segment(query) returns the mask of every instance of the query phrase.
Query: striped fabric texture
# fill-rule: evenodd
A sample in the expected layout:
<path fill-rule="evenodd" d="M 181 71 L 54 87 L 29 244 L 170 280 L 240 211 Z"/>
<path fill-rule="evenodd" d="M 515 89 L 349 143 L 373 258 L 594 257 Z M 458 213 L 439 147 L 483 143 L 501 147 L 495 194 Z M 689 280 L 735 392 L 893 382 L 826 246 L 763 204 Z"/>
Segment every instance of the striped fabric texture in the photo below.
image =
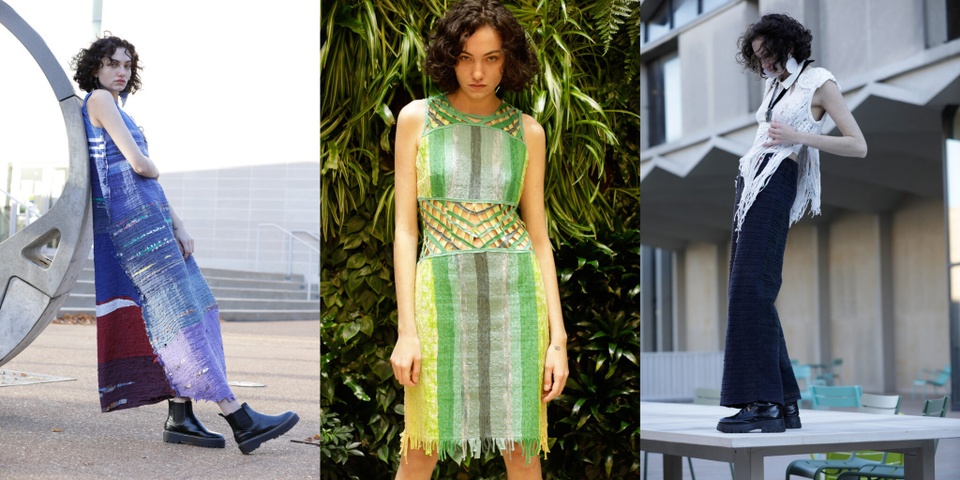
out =
<path fill-rule="evenodd" d="M 101 410 L 105 412 L 155 403 L 174 396 L 213 401 L 235 398 L 227 384 L 217 304 L 191 255 L 185 262 L 173 233 L 168 203 L 158 181 L 137 175 L 106 131 L 91 124 L 85 108 L 89 93 L 82 106 L 88 140 L 93 201 L 94 254 L 98 349 L 98 370 Z M 146 140 L 132 119 L 120 109 L 121 117 L 143 153 L 148 155 Z"/>
<path fill-rule="evenodd" d="M 547 307 L 539 264 L 517 209 L 527 161 L 519 111 L 505 104 L 490 117 L 472 117 L 456 111 L 444 96 L 428 98 L 426 124 L 416 161 L 418 196 L 423 246 L 417 266 L 415 320 L 423 354 L 419 385 L 405 388 L 405 430 L 401 435 L 403 452 L 410 448 L 438 451 L 440 458 L 479 457 L 482 452 L 521 449 L 526 459 L 547 451 L 546 406 L 541 400 L 544 358 L 548 341 Z"/>

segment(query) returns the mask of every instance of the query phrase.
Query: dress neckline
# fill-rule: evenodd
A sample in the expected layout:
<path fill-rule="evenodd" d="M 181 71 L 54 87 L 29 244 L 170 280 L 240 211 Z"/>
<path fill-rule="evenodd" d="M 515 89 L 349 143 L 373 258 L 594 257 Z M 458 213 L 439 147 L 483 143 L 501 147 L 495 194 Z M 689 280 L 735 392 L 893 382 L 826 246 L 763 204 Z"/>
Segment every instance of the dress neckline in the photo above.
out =
<path fill-rule="evenodd" d="M 471 123 L 480 124 L 487 120 L 495 118 L 503 114 L 503 113 L 509 106 L 505 101 L 501 100 L 500 104 L 494 112 L 488 115 L 469 114 L 458 109 L 451 102 L 446 94 L 439 95 L 443 102 L 462 119 Z"/>

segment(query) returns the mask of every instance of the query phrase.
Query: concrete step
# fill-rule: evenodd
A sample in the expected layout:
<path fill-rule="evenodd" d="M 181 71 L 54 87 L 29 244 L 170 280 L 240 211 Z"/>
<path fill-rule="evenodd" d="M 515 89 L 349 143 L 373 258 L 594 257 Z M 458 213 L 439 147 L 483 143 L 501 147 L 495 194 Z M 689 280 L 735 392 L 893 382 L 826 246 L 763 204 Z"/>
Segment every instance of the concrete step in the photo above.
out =
<path fill-rule="evenodd" d="M 211 286 L 211 290 L 216 298 L 244 298 L 278 300 L 307 300 L 306 292 L 302 287 L 298 289 L 289 288 L 283 289 L 251 288 Z M 71 294 L 95 294 L 95 283 L 91 281 L 82 280 L 77 282 L 71 292 Z M 316 299 L 318 295 L 317 285 L 311 285 L 311 297 Z"/>
<path fill-rule="evenodd" d="M 220 310 L 220 317 L 222 321 L 290 321 L 294 320 L 313 321 L 319 321 L 319 308 L 304 310 L 232 310 L 230 309 Z M 81 314 L 95 316 L 95 309 L 92 307 L 78 308 L 68 307 L 62 307 L 57 316 L 69 315 L 67 314 L 76 315 Z"/>
<path fill-rule="evenodd" d="M 311 299 L 307 299 L 306 286 L 302 274 L 288 278 L 285 274 L 202 268 L 201 271 L 218 302 L 222 320 L 227 321 L 313 320 L 319 320 L 319 297 L 317 285 L 310 285 Z M 88 267 L 83 269 L 74 288 L 60 310 L 59 315 L 74 314 L 95 315 L 95 275 L 91 262 Z"/>
<path fill-rule="evenodd" d="M 304 284 L 301 276 L 293 280 L 287 280 L 277 279 L 279 274 L 266 274 L 262 279 L 248 274 L 247 278 L 211 275 L 202 270 L 204 277 L 211 289 L 218 287 L 237 289 L 256 289 L 282 291 L 290 291 L 301 292 L 305 297 Z M 77 283 L 86 282 L 93 284 L 95 280 L 95 276 L 92 270 L 84 269 L 78 279 Z M 210 272 L 212 273 L 226 274 L 229 271 L 218 271 Z M 314 286 L 313 290 L 317 290 Z"/>
<path fill-rule="evenodd" d="M 261 272 L 235 270 L 212 268 L 201 268 L 201 272 L 205 278 L 226 278 L 238 280 L 243 280 L 273 282 L 290 282 L 303 284 L 305 277 L 301 274 L 293 274 L 291 277 L 283 273 Z M 93 265 L 92 261 L 89 261 L 79 275 L 78 280 L 88 280 L 93 281 L 95 277 Z"/>
<path fill-rule="evenodd" d="M 217 297 L 217 301 L 221 309 L 226 310 L 312 310 L 319 312 L 319 301 L 302 299 L 281 299 L 245 298 Z M 94 294 L 88 294 L 71 292 L 63 304 L 63 308 L 74 308 L 95 307 L 96 299 Z"/>

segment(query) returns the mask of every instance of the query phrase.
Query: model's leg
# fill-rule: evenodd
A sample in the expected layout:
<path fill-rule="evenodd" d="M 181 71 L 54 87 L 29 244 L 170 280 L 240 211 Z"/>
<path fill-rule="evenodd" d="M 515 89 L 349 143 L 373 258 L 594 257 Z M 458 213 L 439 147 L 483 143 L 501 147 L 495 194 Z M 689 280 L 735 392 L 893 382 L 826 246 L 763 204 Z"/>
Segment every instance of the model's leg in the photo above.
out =
<path fill-rule="evenodd" d="M 718 430 L 729 433 L 744 433 L 756 430 L 764 432 L 782 432 L 785 428 L 783 412 L 784 398 L 784 380 L 781 373 L 781 362 L 784 358 L 789 363 L 777 312 L 774 304 L 782 283 L 782 267 L 790 212 L 796 193 L 797 168 L 795 163 L 785 159 L 754 202 L 733 242 L 728 300 L 728 318 L 721 398 L 721 405 L 743 408 L 735 415 L 722 419 L 718 425 Z"/>
<path fill-rule="evenodd" d="M 431 455 L 427 455 L 423 449 L 417 449 L 411 448 L 407 450 L 406 454 L 401 456 L 400 463 L 395 480 L 429 480 L 438 461 L 438 454 L 435 450 Z"/>
<path fill-rule="evenodd" d="M 520 445 L 516 444 L 513 450 L 509 452 L 506 451 L 502 452 L 506 468 L 507 480 L 541 480 L 542 476 L 540 460 L 537 455 L 528 459 L 523 456 L 523 451 Z"/>
<path fill-rule="evenodd" d="M 783 380 L 781 376 L 781 353 L 786 356 L 785 348 L 781 349 L 782 333 L 774 304 L 782 282 L 782 263 L 789 223 L 789 212 L 796 194 L 796 163 L 785 159 L 751 207 L 741 228 L 735 237 L 735 246 L 732 256 L 728 301 L 728 319 L 721 404 L 734 407 L 742 407 L 757 401 L 784 404 Z"/>
<path fill-rule="evenodd" d="M 780 332 L 780 352 L 779 365 L 783 391 L 784 401 L 786 403 L 798 402 L 801 396 L 798 383 L 795 376 L 788 352 L 784 336 L 781 327 Z"/>
<path fill-rule="evenodd" d="M 163 440 L 168 443 L 180 443 L 211 448 L 224 448 L 225 444 L 224 438 L 221 434 L 207 430 L 193 412 L 192 403 L 189 398 L 181 397 L 175 397 L 168 402 L 168 415 L 164 427 Z"/>
<path fill-rule="evenodd" d="M 247 403 L 237 406 L 238 400 L 222 400 L 218 404 L 223 412 L 222 416 L 227 420 L 233 431 L 235 439 L 242 453 L 249 454 L 266 441 L 280 437 L 298 423 L 299 417 L 296 413 L 289 411 L 276 415 L 264 415 L 252 409 Z M 234 408 L 231 413 L 225 413 Z"/>
<path fill-rule="evenodd" d="M 229 415 L 235 412 L 241 408 L 241 404 L 235 399 L 228 400 L 223 400 L 216 402 L 224 415 Z"/>

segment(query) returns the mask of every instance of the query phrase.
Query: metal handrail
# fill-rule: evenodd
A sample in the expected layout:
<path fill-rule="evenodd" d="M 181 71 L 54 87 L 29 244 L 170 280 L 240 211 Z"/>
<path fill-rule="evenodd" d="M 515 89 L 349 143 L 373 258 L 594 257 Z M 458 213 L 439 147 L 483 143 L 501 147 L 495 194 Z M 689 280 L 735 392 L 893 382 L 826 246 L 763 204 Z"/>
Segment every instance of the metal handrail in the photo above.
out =
<path fill-rule="evenodd" d="M 271 227 L 282 232 L 287 240 L 287 261 L 288 265 L 287 272 L 287 277 L 292 277 L 293 273 L 293 239 L 305 246 L 310 250 L 308 258 L 308 270 L 305 276 L 305 285 L 308 301 L 311 297 L 312 287 L 310 280 L 312 272 L 310 270 L 313 265 L 313 253 L 319 254 L 320 250 L 309 243 L 300 238 L 295 235 L 297 233 L 303 233 L 315 239 L 319 242 L 319 237 L 310 232 L 300 230 L 294 231 L 290 231 L 277 224 L 271 223 L 266 223 L 257 225 L 257 240 L 255 256 L 255 269 L 259 271 L 260 247 L 260 234 L 263 227 Z M 317 267 L 317 276 L 319 279 L 319 257 L 316 267 Z"/>
<path fill-rule="evenodd" d="M 14 203 L 24 208 L 27 213 L 26 224 L 29 225 L 31 221 L 39 218 L 43 215 L 36 206 L 30 203 L 21 201 L 5 190 L 0 189 L 0 194 L 4 195 Z M 8 236 L 13 236 L 16 232 L 16 210 L 11 209 L 8 221 L 9 223 Z"/>
<path fill-rule="evenodd" d="M 42 214 L 38 208 L 34 205 L 28 202 L 24 202 L 18 199 L 8 192 L 4 190 L 0 189 L 0 194 L 4 194 L 6 196 L 11 200 L 19 205 L 23 206 L 27 211 L 33 214 L 37 217 L 40 217 Z"/>

